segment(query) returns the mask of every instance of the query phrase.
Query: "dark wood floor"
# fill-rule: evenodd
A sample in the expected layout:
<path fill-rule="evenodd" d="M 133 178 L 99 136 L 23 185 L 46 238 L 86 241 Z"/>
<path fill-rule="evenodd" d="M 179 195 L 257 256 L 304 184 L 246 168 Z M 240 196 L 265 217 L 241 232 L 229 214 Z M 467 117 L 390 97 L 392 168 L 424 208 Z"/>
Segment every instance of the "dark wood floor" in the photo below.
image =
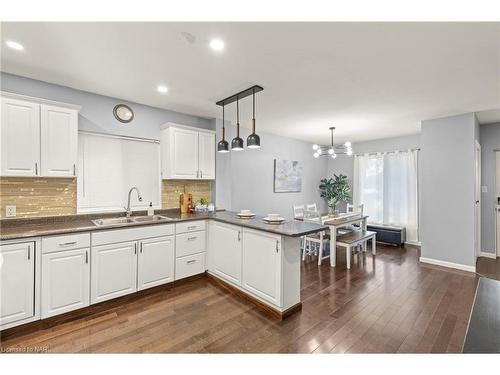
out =
<path fill-rule="evenodd" d="M 2 352 L 21 347 L 37 347 L 50 352 L 178 352 L 225 353 L 229 352 L 276 353 L 342 353 L 346 352 L 421 353 L 461 352 L 478 277 L 474 274 L 419 264 L 417 248 L 401 248 L 379 245 L 375 262 L 371 255 L 356 256 L 351 271 L 345 270 L 345 258 L 340 251 L 337 268 L 331 268 L 328 261 L 318 268 L 314 259 L 307 260 L 302 267 L 302 290 L 303 310 L 283 321 L 279 322 L 263 314 L 250 303 L 211 284 L 204 278 L 188 282 L 168 290 L 164 290 L 83 318 L 47 329 L 1 341 Z"/>

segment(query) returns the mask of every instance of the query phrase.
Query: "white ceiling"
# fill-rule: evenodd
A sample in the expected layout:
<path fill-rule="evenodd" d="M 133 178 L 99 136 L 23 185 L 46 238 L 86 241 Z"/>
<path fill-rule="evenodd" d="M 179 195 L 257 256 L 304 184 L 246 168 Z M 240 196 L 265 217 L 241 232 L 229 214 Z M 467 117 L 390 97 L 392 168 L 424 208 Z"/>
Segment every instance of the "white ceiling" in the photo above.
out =
<path fill-rule="evenodd" d="M 335 124 L 337 140 L 360 141 L 416 133 L 420 127 L 420 120 L 473 111 L 486 111 L 485 122 L 500 122 L 500 23 L 127 23 L 2 23 L 1 70 L 7 72 L 150 105 L 206 117 L 221 117 L 221 110 L 214 102 L 254 84 L 261 84 L 265 90 L 257 95 L 257 129 L 315 142 L 327 143 L 329 138 L 328 127 Z M 250 126 L 250 98 L 240 102 L 240 115 L 242 126 Z M 225 40 L 226 48 L 222 53 L 214 53 L 207 45 L 212 36 Z M 25 45 L 25 51 L 17 52 L 4 47 L 8 38 Z M 170 88 L 168 95 L 158 94 L 155 87 L 162 82 Z M 182 32 L 191 34 L 195 40 L 187 41 Z M 235 111 L 231 108 L 226 114 L 233 121 Z"/>

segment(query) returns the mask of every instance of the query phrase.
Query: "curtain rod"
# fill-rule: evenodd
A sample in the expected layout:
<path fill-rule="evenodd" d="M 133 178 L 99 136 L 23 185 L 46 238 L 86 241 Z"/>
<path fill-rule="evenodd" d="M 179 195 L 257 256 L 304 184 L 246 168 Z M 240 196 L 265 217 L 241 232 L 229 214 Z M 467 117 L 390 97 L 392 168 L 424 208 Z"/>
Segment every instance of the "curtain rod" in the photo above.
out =
<path fill-rule="evenodd" d="M 160 141 L 159 140 L 143 138 L 130 136 L 117 135 L 98 132 L 86 131 L 81 130 L 83 131 L 78 131 L 79 134 L 83 134 L 113 138 L 129 140 L 147 142 L 154 143 L 158 143 L 159 145 Z"/>
<path fill-rule="evenodd" d="M 362 153 L 358 153 L 352 155 L 354 156 L 373 155 L 384 154 L 396 153 L 400 152 L 419 151 L 422 149 L 418 148 L 414 148 L 412 149 L 396 150 L 390 151 L 372 152 Z"/>

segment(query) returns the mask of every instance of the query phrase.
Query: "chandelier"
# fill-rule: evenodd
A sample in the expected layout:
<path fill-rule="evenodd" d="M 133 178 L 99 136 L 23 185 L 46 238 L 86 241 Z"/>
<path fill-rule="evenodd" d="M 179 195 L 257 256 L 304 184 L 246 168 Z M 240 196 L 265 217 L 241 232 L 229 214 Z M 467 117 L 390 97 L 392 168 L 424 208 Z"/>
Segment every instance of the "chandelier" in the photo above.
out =
<path fill-rule="evenodd" d="M 346 141 L 343 145 L 339 145 L 335 146 L 334 143 L 334 133 L 335 127 L 330 127 L 329 129 L 331 133 L 331 146 L 322 146 L 315 144 L 312 147 L 314 151 L 313 157 L 317 158 L 320 156 L 329 156 L 333 158 L 336 158 L 338 154 L 344 154 L 350 156 L 353 154 L 351 141 Z"/>

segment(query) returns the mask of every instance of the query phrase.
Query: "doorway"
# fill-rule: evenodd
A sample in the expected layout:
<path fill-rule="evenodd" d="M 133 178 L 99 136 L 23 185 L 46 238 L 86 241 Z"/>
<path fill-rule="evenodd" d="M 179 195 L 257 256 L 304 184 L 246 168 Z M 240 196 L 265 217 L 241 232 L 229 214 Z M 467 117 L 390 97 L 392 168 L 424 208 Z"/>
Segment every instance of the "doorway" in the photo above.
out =
<path fill-rule="evenodd" d="M 480 201 L 481 193 L 481 148 L 480 144 L 476 140 L 475 145 L 475 254 L 476 258 L 480 256 L 481 250 L 481 205 Z"/>

